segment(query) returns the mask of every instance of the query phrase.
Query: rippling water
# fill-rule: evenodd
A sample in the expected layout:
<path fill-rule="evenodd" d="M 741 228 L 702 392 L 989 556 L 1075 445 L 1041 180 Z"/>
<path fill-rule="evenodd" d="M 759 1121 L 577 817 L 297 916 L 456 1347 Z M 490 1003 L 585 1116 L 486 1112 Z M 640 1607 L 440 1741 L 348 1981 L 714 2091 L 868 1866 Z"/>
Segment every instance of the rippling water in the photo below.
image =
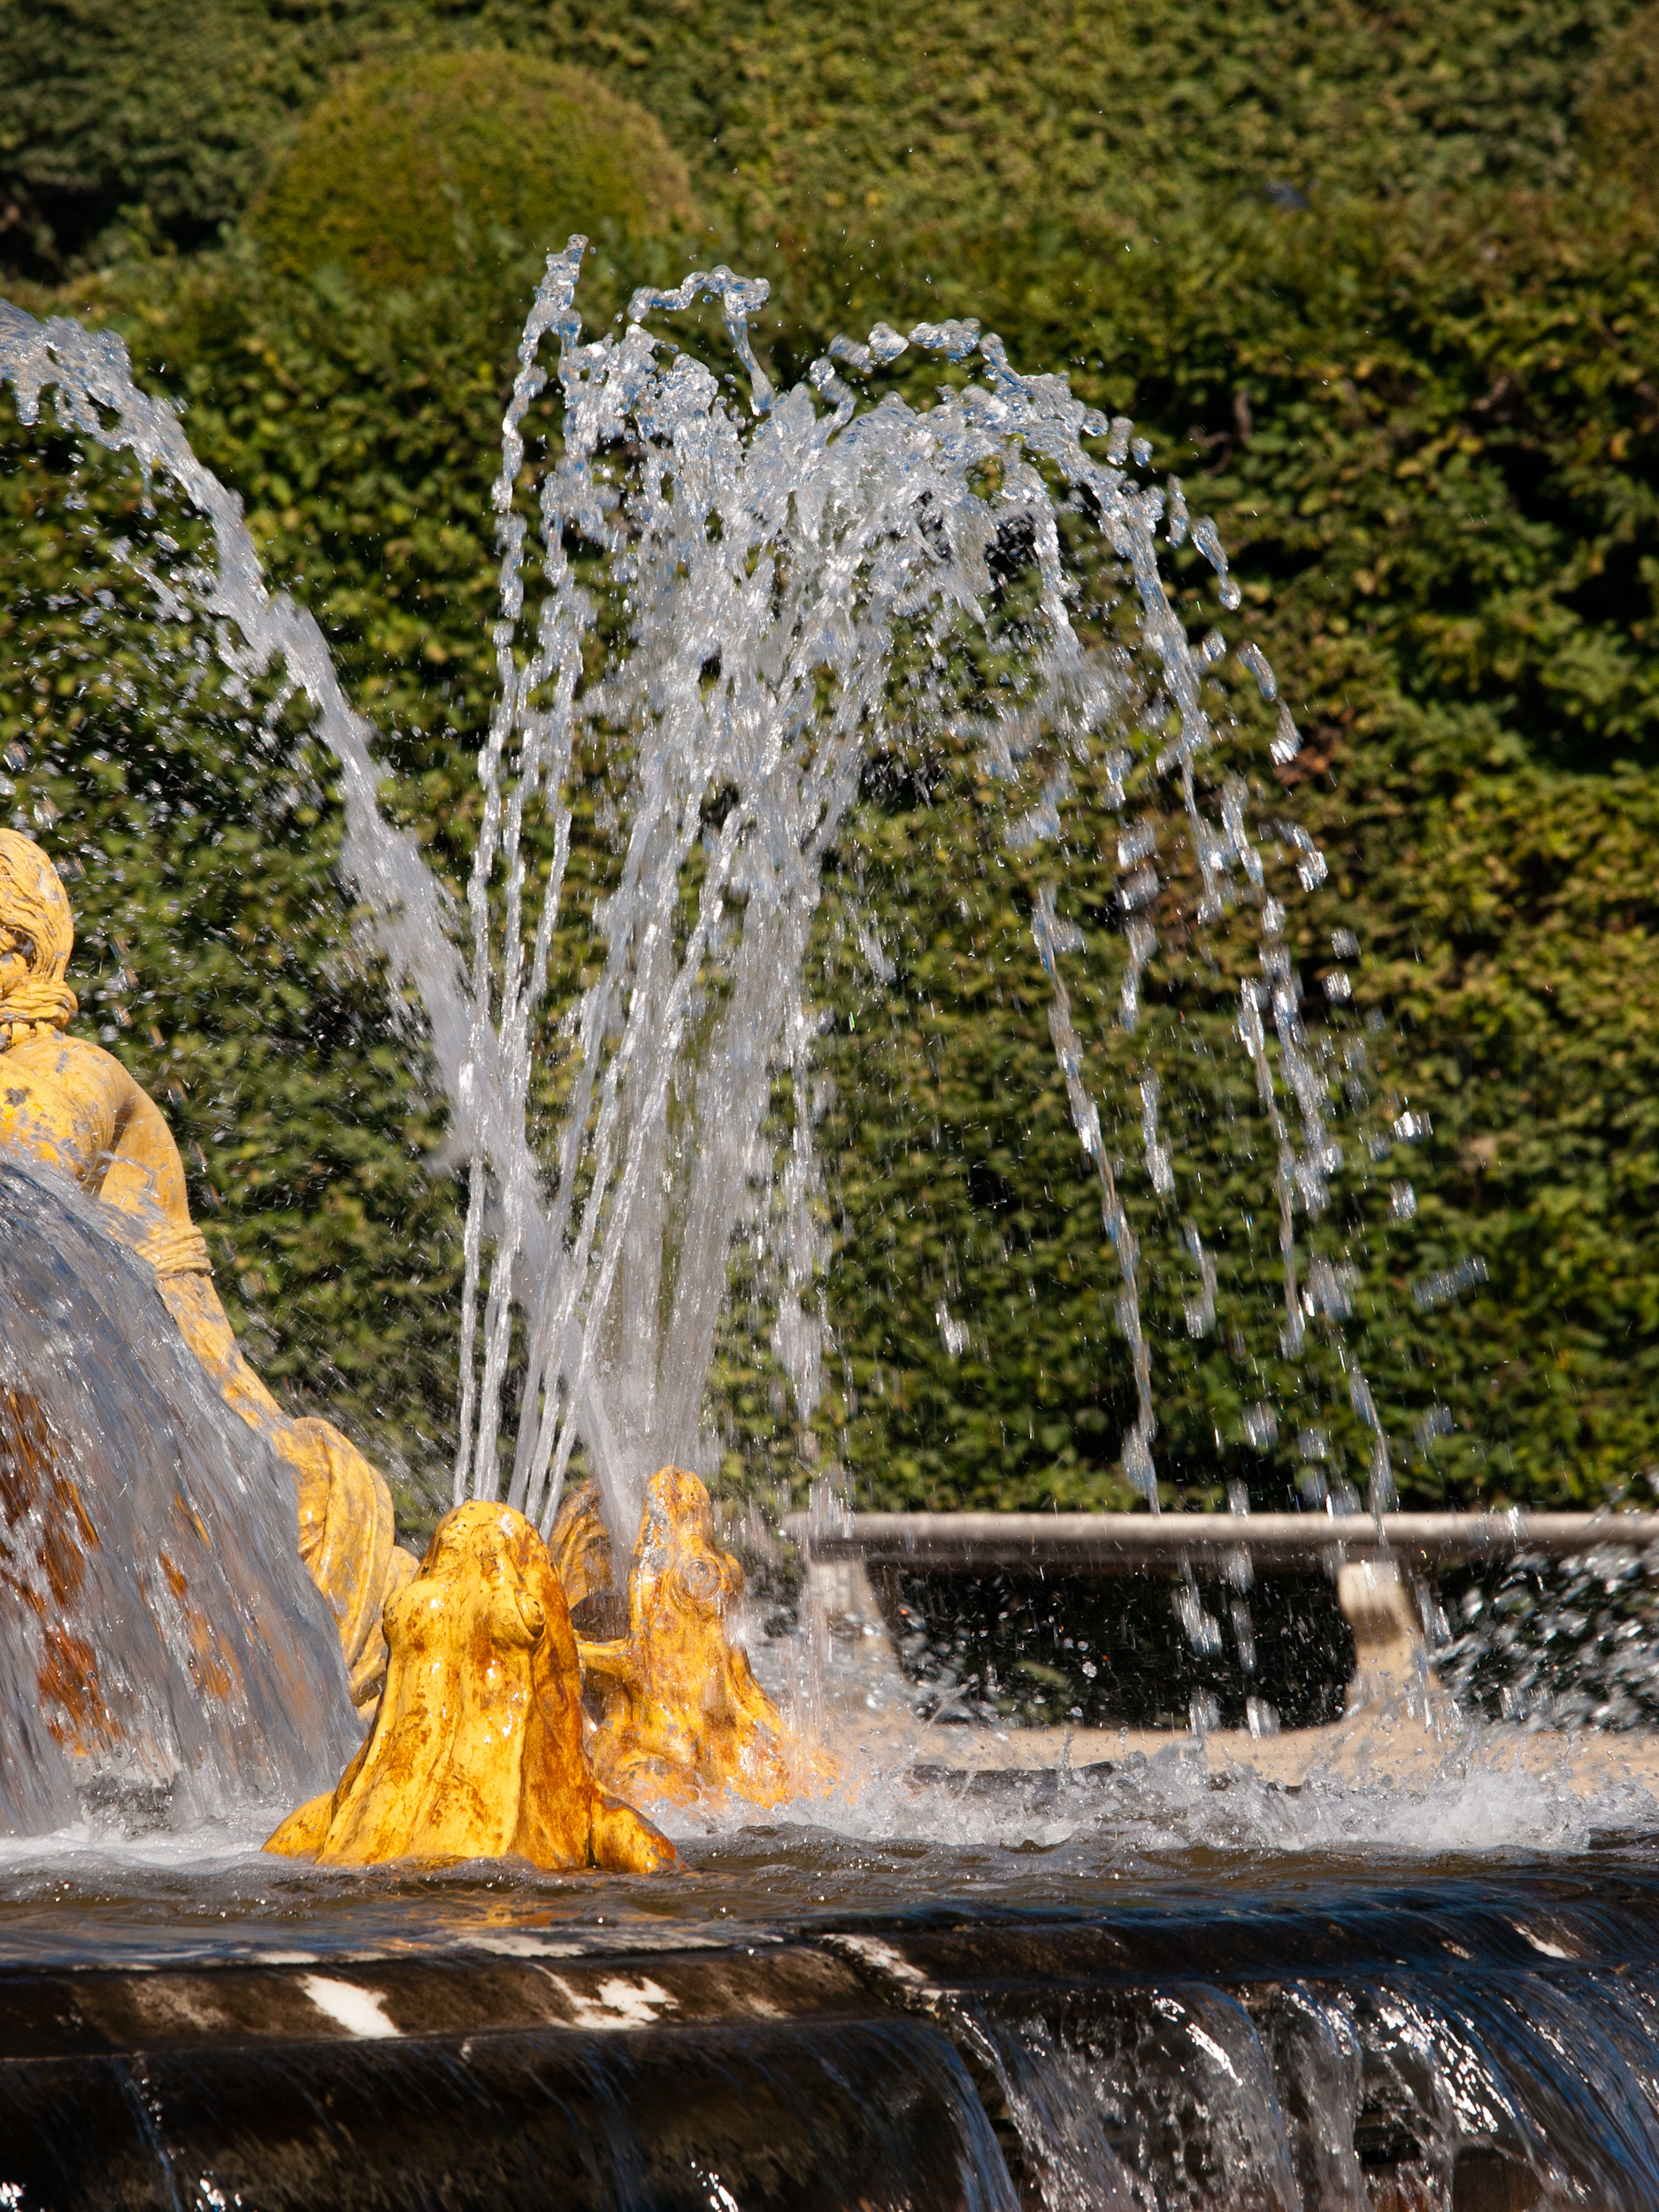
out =
<path fill-rule="evenodd" d="M 547 1874 L 509 1862 L 414 1873 L 401 1868 L 324 1870 L 262 1855 L 265 1817 L 133 1839 L 86 1826 L 0 1844 L 0 1963 L 93 1963 L 423 1947 L 480 1939 L 495 1931 L 543 1930 L 581 1941 L 699 1941 L 842 1923 L 848 1915 L 1016 1916 L 1058 1913 L 1250 1917 L 1266 1932 L 1286 1910 L 1340 1910 L 1353 1931 L 1388 1920 L 1402 1884 L 1453 1911 L 1507 1893 L 1607 1883 L 1659 1884 L 1659 1809 L 1639 1780 L 1620 1778 L 1586 1791 L 1561 1773 L 1513 1771 L 1513 1740 L 1472 1738 L 1417 1785 L 1391 1775 L 1356 1784 L 1328 1770 L 1291 1787 L 1206 1765 L 1187 1746 L 1072 1774 L 916 1770 L 864 1786 L 855 1802 L 799 1803 L 772 1816 L 661 1811 L 688 1863 L 681 1880 Z M 1286 1928 L 1284 1961 L 1298 1955 Z"/>

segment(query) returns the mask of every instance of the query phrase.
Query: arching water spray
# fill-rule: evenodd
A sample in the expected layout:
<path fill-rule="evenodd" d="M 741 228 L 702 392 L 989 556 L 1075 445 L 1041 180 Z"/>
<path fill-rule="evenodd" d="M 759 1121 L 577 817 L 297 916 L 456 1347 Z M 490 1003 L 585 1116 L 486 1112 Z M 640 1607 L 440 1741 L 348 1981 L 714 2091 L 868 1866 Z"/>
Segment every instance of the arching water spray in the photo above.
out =
<path fill-rule="evenodd" d="M 497 702 L 479 764 L 483 804 L 465 926 L 408 840 L 378 811 L 370 730 L 347 702 L 316 622 L 265 583 L 236 498 L 196 459 L 172 410 L 135 388 L 118 340 L 0 306 L 0 366 L 29 422 L 50 388 L 66 420 L 182 495 L 211 525 L 215 563 L 180 581 L 149 572 L 168 613 L 207 617 L 227 664 L 246 681 L 278 666 L 344 770 L 347 869 L 374 914 L 396 984 L 420 999 L 470 1171 L 455 1494 L 506 1495 L 549 1526 L 578 1442 L 599 1474 L 614 1533 L 631 1539 L 645 1477 L 664 1460 L 695 1461 L 733 1240 L 743 1228 L 770 1256 L 776 1349 L 807 1418 L 822 1366 L 820 1183 L 811 1108 L 812 934 L 826 864 L 873 758 L 964 746 L 1006 790 L 1006 843 L 1019 854 L 1065 839 L 1074 775 L 1087 774 L 1122 814 L 1110 960 L 1121 1035 L 1136 1040 L 1140 1164 L 1116 1154 L 1094 1048 L 1080 1034 L 1066 972 L 1088 941 L 1067 914 L 1064 862 L 1037 888 L 1030 923 L 1052 993 L 1049 1031 L 1118 1267 L 1118 1317 L 1134 1383 L 1124 1473 L 1157 1507 L 1157 1363 L 1146 1315 L 1149 1261 L 1179 1285 L 1187 1337 L 1218 1328 L 1216 1255 L 1195 1223 L 1176 1097 L 1154 1065 L 1152 989 L 1209 939 L 1248 933 L 1261 974 L 1239 985 L 1237 1031 L 1270 1131 L 1282 1311 L 1276 1356 L 1294 1370 L 1316 1321 L 1330 1340 L 1352 1415 L 1370 1432 L 1372 1506 L 1392 1502 L 1388 1443 L 1368 1385 L 1344 1343 L 1341 1266 L 1307 1247 L 1338 1168 L 1334 1014 L 1310 1042 L 1267 861 L 1314 890 L 1326 864 L 1300 826 L 1251 823 L 1251 793 L 1211 667 L 1229 649 L 1214 629 L 1194 642 L 1164 569 L 1190 539 L 1225 613 L 1240 606 L 1213 520 L 1190 518 L 1180 486 L 1148 481 L 1149 447 L 1073 396 L 1064 377 L 1017 373 L 997 338 L 964 321 L 838 341 L 795 388 L 774 394 L 749 337 L 766 288 L 721 269 L 634 296 L 622 333 L 584 342 L 574 298 L 584 241 L 550 257 L 521 345 L 494 496 L 501 551 Z M 620 796 L 613 875 L 594 915 L 593 979 L 567 1008 L 549 1007 L 550 955 L 563 910 L 580 760 L 597 753 Z M 718 302 L 748 396 L 652 326 L 707 296 Z M 926 405 L 862 398 L 840 373 L 880 378 L 911 348 L 945 357 L 956 380 Z M 1282 765 L 1299 741 L 1264 654 L 1247 641 L 1236 656 L 1279 714 L 1271 755 Z M 553 378 L 559 414 L 544 457 L 526 456 L 526 424 Z M 563 1102 L 550 1144 L 538 1142 L 535 1101 L 556 1074 Z M 510 1460 L 500 1441 L 509 1394 L 518 1417 Z"/>

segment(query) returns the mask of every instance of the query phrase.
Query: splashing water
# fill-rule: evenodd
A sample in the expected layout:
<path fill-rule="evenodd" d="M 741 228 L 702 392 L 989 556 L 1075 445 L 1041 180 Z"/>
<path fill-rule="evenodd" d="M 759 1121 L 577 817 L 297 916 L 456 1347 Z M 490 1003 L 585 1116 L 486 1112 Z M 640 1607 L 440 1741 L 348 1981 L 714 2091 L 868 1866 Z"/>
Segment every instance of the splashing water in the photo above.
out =
<path fill-rule="evenodd" d="M 1028 854 L 1062 837 L 1073 787 L 1090 781 L 1120 814 L 1113 945 L 1092 958 L 1117 967 L 1118 1047 L 1137 1055 L 1141 1163 L 1117 1155 L 1102 1112 L 1102 1052 L 1079 1032 L 1074 991 L 1093 979 L 1061 866 L 1036 888 L 1030 926 L 1052 990 L 1048 1027 L 1120 1277 L 1117 1310 L 1135 1389 L 1122 1466 L 1156 1510 L 1159 1429 L 1148 1277 L 1174 1280 L 1188 1339 L 1217 1332 L 1217 1256 L 1189 1213 L 1194 1107 L 1158 1078 L 1148 983 L 1198 971 L 1236 991 L 1236 1034 L 1268 1136 L 1264 1187 L 1245 1210 L 1276 1221 L 1282 1317 L 1268 1357 L 1307 1414 L 1366 1437 L 1371 1506 L 1394 1502 L 1389 1440 L 1345 1330 L 1350 1269 L 1311 1243 L 1344 1159 L 1331 1126 L 1363 1049 L 1352 1037 L 1338 1065 L 1341 988 L 1311 1038 L 1285 941 L 1286 897 L 1325 879 L 1324 857 L 1295 824 L 1252 825 L 1248 780 L 1225 763 L 1239 739 L 1208 671 L 1228 649 L 1217 631 L 1191 642 L 1159 558 L 1191 541 L 1227 613 L 1241 603 L 1212 520 L 1190 518 L 1179 483 L 1148 481 L 1148 446 L 1072 397 L 1064 377 L 1018 374 L 997 338 L 962 321 L 836 342 L 793 389 L 775 394 L 754 357 L 748 326 L 767 288 L 722 268 L 634 298 L 624 333 L 584 343 L 574 301 L 584 241 L 550 258 L 523 336 L 494 496 L 501 554 L 497 702 L 480 759 L 482 818 L 463 925 L 408 839 L 379 812 L 370 729 L 346 700 L 317 623 L 265 582 L 237 500 L 197 462 L 170 407 L 136 390 L 117 339 L 0 305 L 0 367 L 29 423 L 49 388 L 63 418 L 186 499 L 211 526 L 214 565 L 170 571 L 124 549 L 172 618 L 206 618 L 232 673 L 303 692 L 345 775 L 345 867 L 374 915 L 397 987 L 419 996 L 470 1171 L 455 1494 L 505 1496 L 549 1527 L 578 1443 L 598 1474 L 613 1533 L 630 1540 L 647 1474 L 668 1459 L 694 1464 L 734 1239 L 761 1256 L 772 1296 L 774 1348 L 807 1419 L 823 1366 L 821 1172 L 814 1145 L 810 951 L 825 865 L 872 759 L 964 749 L 1003 791 L 1007 847 Z M 596 752 L 625 790 L 607 894 L 592 910 L 595 977 L 564 1010 L 550 1004 L 581 761 Z M 943 357 L 957 380 L 929 405 L 861 401 L 836 365 L 872 377 L 911 349 Z M 706 296 L 718 302 L 749 399 L 649 326 Z M 532 515 L 519 511 L 529 417 L 549 384 L 549 341 L 561 420 Z M 1282 764 L 1299 743 L 1265 655 L 1247 641 L 1236 656 L 1279 717 L 1270 752 Z M 550 1144 L 538 1143 L 536 1102 L 554 1081 L 563 1102 Z M 510 1368 L 523 1370 L 511 1454 L 502 1436 Z M 1332 1357 L 1299 1379 L 1317 1326 Z M 1384 1157 L 1386 1130 L 1357 1148 Z"/>
<path fill-rule="evenodd" d="M 1659 1645 L 1655 1640 L 1655 1581 L 1659 1568 L 1650 1554 L 1612 1543 L 1564 1562 L 1519 1554 L 1497 1575 L 1466 1578 L 1466 1587 L 1445 1590 L 1451 1633 L 1438 1662 L 1442 1680 L 1463 1706 L 1489 1718 L 1555 1729 L 1590 1728 L 1617 1732 L 1648 1731 L 1659 1721 Z"/>

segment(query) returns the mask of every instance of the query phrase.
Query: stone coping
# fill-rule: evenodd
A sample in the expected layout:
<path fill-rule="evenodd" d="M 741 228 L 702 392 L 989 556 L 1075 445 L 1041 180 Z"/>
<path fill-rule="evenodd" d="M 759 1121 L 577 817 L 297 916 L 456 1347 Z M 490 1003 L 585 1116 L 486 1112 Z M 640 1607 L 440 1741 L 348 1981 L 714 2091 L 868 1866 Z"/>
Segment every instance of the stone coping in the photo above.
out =
<path fill-rule="evenodd" d="M 1558 1558 L 1614 1545 L 1643 1548 L 1659 1543 L 1659 1513 L 1528 1513 L 1518 1509 L 1499 1513 L 1390 1513 L 1379 1517 L 1308 1512 L 1247 1514 L 1211 1513 L 851 1512 L 789 1516 L 784 1528 L 815 1560 L 861 1559 L 866 1565 L 966 1571 L 1027 1569 L 1118 1572 L 1224 1563 L 1228 1554 L 1244 1552 L 1256 1568 L 1317 1569 L 1335 1558 L 1388 1557 L 1408 1570 L 1529 1552 Z"/>

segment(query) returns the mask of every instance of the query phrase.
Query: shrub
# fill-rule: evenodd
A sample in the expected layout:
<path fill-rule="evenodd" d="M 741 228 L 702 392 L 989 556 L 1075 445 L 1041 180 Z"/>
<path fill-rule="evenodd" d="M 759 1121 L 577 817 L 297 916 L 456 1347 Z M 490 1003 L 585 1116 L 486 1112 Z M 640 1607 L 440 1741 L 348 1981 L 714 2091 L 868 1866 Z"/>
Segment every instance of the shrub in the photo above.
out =
<path fill-rule="evenodd" d="M 695 221 L 686 167 L 649 114 L 582 70 L 558 66 L 528 54 L 478 49 L 428 52 L 351 73 L 311 113 L 250 211 L 248 224 L 281 269 L 301 276 L 334 265 L 369 288 L 412 288 L 436 280 L 520 272 L 523 263 L 580 230 L 636 260 L 647 242 L 689 230 Z"/>
<path fill-rule="evenodd" d="M 1611 41 L 1599 58 L 1590 79 L 1585 114 L 1585 134 L 1589 164 L 1596 173 L 1619 181 L 1639 194 L 1651 196 L 1659 191 L 1659 6 L 1648 5 Z"/>

